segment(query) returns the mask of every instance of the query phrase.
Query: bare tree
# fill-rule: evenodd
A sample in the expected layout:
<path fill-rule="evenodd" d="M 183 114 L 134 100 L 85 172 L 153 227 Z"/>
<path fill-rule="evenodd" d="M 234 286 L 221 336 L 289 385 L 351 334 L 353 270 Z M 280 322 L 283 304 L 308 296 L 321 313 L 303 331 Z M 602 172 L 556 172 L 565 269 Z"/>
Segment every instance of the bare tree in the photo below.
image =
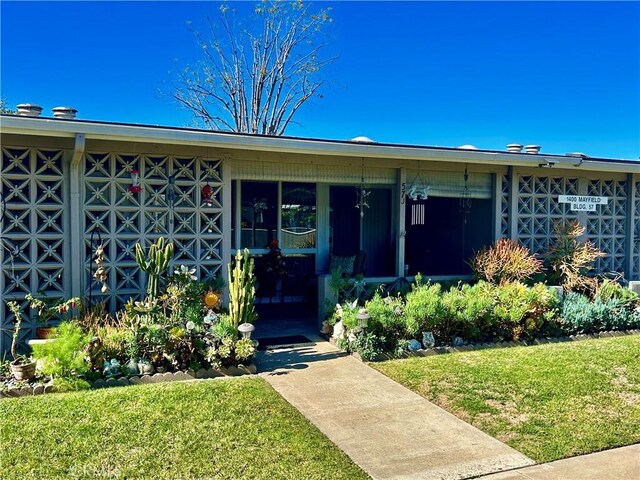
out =
<path fill-rule="evenodd" d="M 242 27 L 233 9 L 223 4 L 215 22 L 207 17 L 208 31 L 206 36 L 192 28 L 204 58 L 194 67 L 187 67 L 179 76 L 171 96 L 194 115 L 195 119 L 209 128 L 272 135 L 283 135 L 300 107 L 318 93 L 324 82 L 317 73 L 336 57 L 323 59 L 319 55 L 325 44 L 318 40 L 325 27 L 332 21 L 326 9 L 312 11 L 311 6 L 300 1 L 265 0 L 256 6 L 253 26 Z"/>

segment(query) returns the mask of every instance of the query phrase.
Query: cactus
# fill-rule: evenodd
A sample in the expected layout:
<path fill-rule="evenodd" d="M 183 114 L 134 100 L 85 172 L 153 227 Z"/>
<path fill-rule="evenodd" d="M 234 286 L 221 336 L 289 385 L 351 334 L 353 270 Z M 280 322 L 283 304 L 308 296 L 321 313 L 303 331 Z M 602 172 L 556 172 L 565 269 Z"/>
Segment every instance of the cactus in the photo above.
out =
<path fill-rule="evenodd" d="M 244 252 L 238 250 L 235 257 L 235 261 L 228 264 L 229 305 L 229 310 L 232 323 L 236 330 L 241 323 L 251 323 L 257 319 L 257 316 L 253 302 L 255 295 L 254 261 L 249 255 L 249 250 L 245 248 Z"/>
<path fill-rule="evenodd" d="M 160 275 L 166 271 L 174 254 L 174 247 L 172 243 L 165 244 L 164 238 L 160 237 L 157 242 L 151 245 L 147 257 L 140 243 L 136 243 L 135 250 L 136 261 L 142 271 L 146 272 L 148 276 L 147 295 L 153 298 L 158 296 L 159 292 L 159 283 Z"/>

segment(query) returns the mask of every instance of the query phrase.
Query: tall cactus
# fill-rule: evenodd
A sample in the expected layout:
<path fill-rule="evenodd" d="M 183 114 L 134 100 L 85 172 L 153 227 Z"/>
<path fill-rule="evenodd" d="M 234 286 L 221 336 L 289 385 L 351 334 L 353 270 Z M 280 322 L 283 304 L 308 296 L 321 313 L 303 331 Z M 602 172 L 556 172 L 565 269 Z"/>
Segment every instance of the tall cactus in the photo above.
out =
<path fill-rule="evenodd" d="M 234 262 L 228 264 L 229 305 L 229 309 L 231 320 L 236 329 L 242 323 L 251 323 L 257 319 L 257 314 L 253 303 L 255 294 L 254 260 L 249 255 L 249 250 L 245 248 L 244 252 L 237 251 Z"/>
<path fill-rule="evenodd" d="M 174 254 L 174 247 L 172 243 L 165 244 L 164 238 L 160 237 L 157 242 L 151 245 L 147 257 L 140 243 L 136 243 L 135 248 L 136 261 L 140 268 L 148 274 L 147 296 L 151 297 L 157 297 L 159 293 L 159 279 L 161 274 L 166 271 Z"/>

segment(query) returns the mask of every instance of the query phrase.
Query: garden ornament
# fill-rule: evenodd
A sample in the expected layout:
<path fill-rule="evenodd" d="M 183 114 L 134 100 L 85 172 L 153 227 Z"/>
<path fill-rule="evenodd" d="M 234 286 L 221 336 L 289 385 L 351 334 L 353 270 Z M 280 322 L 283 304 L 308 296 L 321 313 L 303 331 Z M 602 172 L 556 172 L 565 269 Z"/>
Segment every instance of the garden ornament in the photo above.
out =
<path fill-rule="evenodd" d="M 422 342 L 423 346 L 427 349 L 436 347 L 435 346 L 435 340 L 434 336 L 432 332 L 423 332 Z"/>

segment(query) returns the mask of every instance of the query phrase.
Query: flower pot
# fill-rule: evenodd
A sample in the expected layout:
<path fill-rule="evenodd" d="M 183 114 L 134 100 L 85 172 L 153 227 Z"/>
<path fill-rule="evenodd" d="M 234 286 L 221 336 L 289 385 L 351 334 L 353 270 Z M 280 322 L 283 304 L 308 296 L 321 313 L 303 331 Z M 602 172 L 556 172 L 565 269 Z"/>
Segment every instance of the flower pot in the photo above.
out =
<path fill-rule="evenodd" d="M 36 365 L 35 361 L 25 364 L 17 363 L 19 362 L 15 361 L 10 363 L 10 368 L 13 375 L 16 380 L 21 381 L 27 381 L 31 379 L 35 376 Z"/>
<path fill-rule="evenodd" d="M 36 337 L 39 339 L 47 339 L 52 335 L 53 331 L 53 327 L 40 327 L 36 328 Z"/>

